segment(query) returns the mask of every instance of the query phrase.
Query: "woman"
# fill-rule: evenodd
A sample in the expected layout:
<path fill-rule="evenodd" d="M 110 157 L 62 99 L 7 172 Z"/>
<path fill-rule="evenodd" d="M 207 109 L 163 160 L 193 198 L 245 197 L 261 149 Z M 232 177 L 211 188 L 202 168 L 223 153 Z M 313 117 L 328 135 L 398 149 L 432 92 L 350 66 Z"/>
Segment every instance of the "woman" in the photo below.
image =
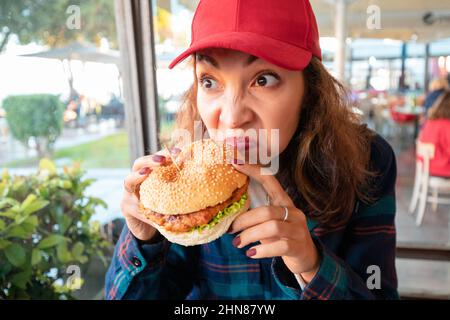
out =
<path fill-rule="evenodd" d="M 443 77 L 442 77 L 435 79 L 430 83 L 429 88 L 429 92 L 424 101 L 425 114 L 427 117 L 430 109 L 444 92 L 449 89 L 449 84 L 447 79 Z"/>
<path fill-rule="evenodd" d="M 450 91 L 445 91 L 437 101 L 434 107 L 429 110 L 429 118 L 425 123 L 420 133 L 419 139 L 421 142 L 430 143 L 435 145 L 435 155 L 430 161 L 430 167 L 429 169 L 430 175 L 450 178 Z"/>
<path fill-rule="evenodd" d="M 236 169 L 247 174 L 269 194 L 270 205 L 253 205 L 250 210 L 237 218 L 226 235 L 206 245 L 183 247 L 169 243 L 138 215 L 136 189 L 153 167 L 163 164 L 167 155 L 158 154 L 137 159 L 132 172 L 126 179 L 122 210 L 127 223 L 120 238 L 106 278 L 106 298 L 111 299 L 157 299 L 161 298 L 196 299 L 348 299 L 398 298 L 395 265 L 395 193 L 396 166 L 393 151 L 385 141 L 360 124 L 350 110 L 346 91 L 326 70 L 322 64 L 316 20 L 307 0 L 259 1 L 202 0 L 193 19 L 191 46 L 172 63 L 171 67 L 191 55 L 194 71 L 194 83 L 188 92 L 178 118 L 180 127 L 192 130 L 194 121 L 200 120 L 208 132 L 228 130 L 235 134 L 242 129 L 279 129 L 279 170 L 276 176 L 260 175 L 257 165 L 233 164 Z M 289 207 L 286 219 L 283 206 Z"/>

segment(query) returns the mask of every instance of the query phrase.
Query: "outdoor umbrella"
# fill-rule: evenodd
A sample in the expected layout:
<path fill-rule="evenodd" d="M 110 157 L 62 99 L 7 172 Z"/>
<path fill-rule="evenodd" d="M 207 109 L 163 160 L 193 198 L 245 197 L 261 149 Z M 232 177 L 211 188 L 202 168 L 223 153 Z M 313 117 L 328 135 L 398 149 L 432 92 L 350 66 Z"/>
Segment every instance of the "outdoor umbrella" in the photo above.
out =
<path fill-rule="evenodd" d="M 71 96 L 76 93 L 73 87 L 73 77 L 70 65 L 70 60 L 79 60 L 83 62 L 90 62 L 111 63 L 116 65 L 119 70 L 119 80 L 120 78 L 120 63 L 121 63 L 119 51 L 115 50 L 103 50 L 89 43 L 77 42 L 73 42 L 63 47 L 50 49 L 50 50 L 29 54 L 21 55 L 27 57 L 37 57 L 61 60 L 63 67 L 67 73 Z M 63 62 L 65 61 L 69 62 L 66 64 Z"/>

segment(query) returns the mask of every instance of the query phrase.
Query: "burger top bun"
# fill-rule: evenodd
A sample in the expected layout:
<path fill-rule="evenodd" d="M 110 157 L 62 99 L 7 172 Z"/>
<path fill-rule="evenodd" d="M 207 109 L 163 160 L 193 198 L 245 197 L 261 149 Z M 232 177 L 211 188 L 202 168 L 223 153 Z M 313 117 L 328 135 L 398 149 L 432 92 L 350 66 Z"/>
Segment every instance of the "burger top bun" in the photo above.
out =
<path fill-rule="evenodd" d="M 196 141 L 184 147 L 176 159 L 176 164 L 172 163 L 159 167 L 155 167 L 140 187 L 140 202 L 146 208 L 158 213 L 169 215 L 195 212 L 223 202 L 232 196 L 232 192 L 246 184 L 247 176 L 237 171 L 227 160 L 233 159 L 233 148 L 228 148 L 223 144 L 217 144 L 211 139 Z"/>

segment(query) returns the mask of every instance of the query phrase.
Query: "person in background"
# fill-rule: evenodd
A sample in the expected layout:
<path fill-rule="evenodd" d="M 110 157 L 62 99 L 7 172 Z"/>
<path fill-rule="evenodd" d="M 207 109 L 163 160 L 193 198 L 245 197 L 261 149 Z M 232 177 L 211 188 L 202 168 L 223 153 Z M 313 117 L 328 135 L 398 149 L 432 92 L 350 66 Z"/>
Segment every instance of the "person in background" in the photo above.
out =
<path fill-rule="evenodd" d="M 443 92 L 434 105 L 429 111 L 429 118 L 425 123 L 422 129 L 419 137 L 419 141 L 427 143 L 431 143 L 435 145 L 435 154 L 434 158 L 430 160 L 430 175 L 450 178 L 450 91 L 443 91 Z"/>
<path fill-rule="evenodd" d="M 447 79 L 443 77 L 439 78 L 437 78 L 432 81 L 431 82 L 429 86 L 429 92 L 425 99 L 424 105 L 425 111 L 425 116 L 428 117 L 428 112 L 429 110 L 441 95 L 445 91 L 449 89 L 449 83 Z"/>

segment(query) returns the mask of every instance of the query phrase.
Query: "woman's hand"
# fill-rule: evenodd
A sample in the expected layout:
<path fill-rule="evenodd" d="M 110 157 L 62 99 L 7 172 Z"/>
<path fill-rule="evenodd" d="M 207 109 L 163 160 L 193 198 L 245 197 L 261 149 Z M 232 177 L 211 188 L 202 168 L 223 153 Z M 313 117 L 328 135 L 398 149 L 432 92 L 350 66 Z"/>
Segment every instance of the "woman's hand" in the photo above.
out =
<path fill-rule="evenodd" d="M 135 237 L 143 241 L 147 241 L 153 238 L 157 233 L 157 229 L 150 225 L 146 219 L 140 214 L 138 209 L 139 203 L 139 189 L 140 185 L 147 177 L 151 172 L 154 167 L 162 165 L 171 159 L 171 158 L 166 150 L 162 150 L 153 155 L 146 156 L 138 158 L 133 164 L 132 171 L 124 180 L 124 191 L 121 203 L 121 210 L 125 218 L 128 228 Z M 170 151 L 172 157 L 176 157 L 181 150 L 177 148 L 172 148 Z"/>
<path fill-rule="evenodd" d="M 303 212 L 295 207 L 291 199 L 273 175 L 260 175 L 260 166 L 245 164 L 232 164 L 237 170 L 255 179 L 264 187 L 270 198 L 270 205 L 252 209 L 238 216 L 234 221 L 229 232 L 234 233 L 240 232 L 238 236 L 234 238 L 233 243 L 236 247 L 241 248 L 249 244 L 259 241 L 260 243 L 247 250 L 247 255 L 253 258 L 261 258 L 281 256 L 285 264 L 291 272 L 301 276 L 306 283 L 310 282 L 319 269 L 320 259 L 318 251 L 311 237 L 307 224 L 307 219 Z M 287 219 L 283 221 L 286 216 L 284 206 L 288 211 Z"/>

